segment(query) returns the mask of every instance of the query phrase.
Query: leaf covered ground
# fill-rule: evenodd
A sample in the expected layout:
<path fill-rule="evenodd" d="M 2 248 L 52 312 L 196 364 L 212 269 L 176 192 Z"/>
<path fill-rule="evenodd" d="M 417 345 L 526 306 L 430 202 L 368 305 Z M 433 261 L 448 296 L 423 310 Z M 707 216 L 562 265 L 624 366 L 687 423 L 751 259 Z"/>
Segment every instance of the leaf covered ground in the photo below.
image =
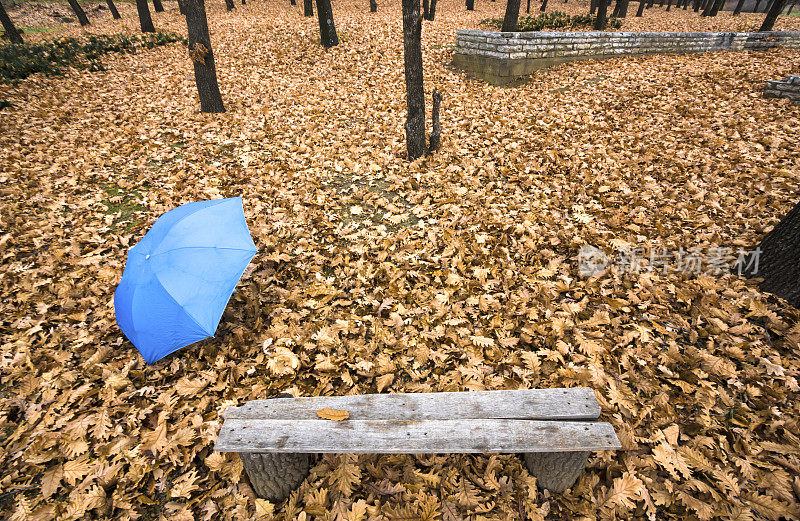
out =
<path fill-rule="evenodd" d="M 586 243 L 611 253 L 627 246 L 669 249 L 750 248 L 796 202 L 800 179 L 800 107 L 759 96 L 765 82 L 797 71 L 800 50 L 641 57 L 567 64 L 540 73 L 513 90 L 491 87 L 448 68 L 455 30 L 502 14 L 502 4 L 483 1 L 467 15 L 459 2 L 443 2 L 423 31 L 426 91 L 442 90 L 442 151 L 420 162 L 405 160 L 401 21 L 398 2 L 379 2 L 379 13 L 369 14 L 366 2 L 338 1 L 334 7 L 341 44 L 327 53 L 320 48 L 315 18 L 303 19 L 301 7 L 254 1 L 227 14 L 221 2 L 207 5 L 226 115 L 199 115 L 191 63 L 182 44 L 104 57 L 105 71 L 74 71 L 60 78 L 37 75 L 0 89 L 0 172 L 0 514 L 15 519 L 420 519 L 800 519 L 800 364 L 798 311 L 731 274 L 627 273 L 613 270 L 589 280 L 578 275 L 577 252 Z M 316 463 L 310 477 L 286 503 L 275 505 L 256 499 L 236 457 L 211 451 L 225 407 L 286 392 L 305 395 L 580 386 L 593 387 L 625 450 L 592 454 L 586 474 L 564 495 L 541 493 L 517 455 L 327 456 Z M 115 325 L 112 301 L 128 252 L 161 213 L 191 200 L 241 195 L 258 252 L 229 305 L 215 337 L 148 367 Z M 697 14 L 654 9 L 627 28 L 757 27 L 763 14 L 698 21 Z M 123 21 L 95 23 L 91 32 L 137 32 L 132 6 L 125 4 Z M 157 29 L 186 32 L 172 4 L 155 18 Z M 800 27 L 799 19 L 780 18 L 777 28 Z"/>

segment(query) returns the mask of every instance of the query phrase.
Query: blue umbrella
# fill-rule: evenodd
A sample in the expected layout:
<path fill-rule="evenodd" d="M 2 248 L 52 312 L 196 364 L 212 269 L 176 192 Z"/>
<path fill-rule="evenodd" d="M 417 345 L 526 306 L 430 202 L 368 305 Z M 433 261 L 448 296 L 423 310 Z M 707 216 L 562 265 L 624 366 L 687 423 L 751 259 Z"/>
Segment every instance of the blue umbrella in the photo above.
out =
<path fill-rule="evenodd" d="M 124 273 L 114 295 L 114 303 L 117 322 L 123 332 L 150 364 L 187 345 L 213 336 L 226 305 L 246 267 L 257 251 L 248 230 L 240 197 L 188 203 L 163 214 L 137 245 L 130 249 Z"/>

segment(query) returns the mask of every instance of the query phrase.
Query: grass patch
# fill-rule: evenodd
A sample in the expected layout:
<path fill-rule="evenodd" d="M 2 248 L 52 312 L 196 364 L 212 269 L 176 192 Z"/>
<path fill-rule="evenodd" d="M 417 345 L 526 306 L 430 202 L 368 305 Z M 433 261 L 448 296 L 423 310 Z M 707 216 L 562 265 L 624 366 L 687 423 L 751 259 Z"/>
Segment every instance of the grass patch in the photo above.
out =
<path fill-rule="evenodd" d="M 581 15 L 571 16 L 563 12 L 557 11 L 547 13 L 542 13 L 536 16 L 526 16 L 519 19 L 516 30 L 522 32 L 540 31 L 547 29 L 574 28 L 590 27 L 594 25 L 597 17 L 590 15 Z M 480 24 L 489 26 L 498 29 L 502 29 L 503 19 L 487 19 L 481 20 Z M 616 29 L 622 27 L 622 20 L 614 18 L 609 18 L 607 22 L 607 28 Z"/>
<path fill-rule="evenodd" d="M 102 203 L 106 208 L 100 211 L 105 215 L 111 217 L 110 227 L 115 231 L 124 232 L 130 232 L 140 224 L 139 214 L 147 209 L 139 202 L 142 198 L 142 193 L 136 189 L 126 189 L 114 184 L 106 184 L 102 188 L 107 197 Z"/>
<path fill-rule="evenodd" d="M 8 44 L 0 44 L 0 82 L 11 82 L 25 78 L 34 73 L 61 74 L 68 67 L 87 68 L 91 70 L 105 70 L 99 58 L 107 53 L 135 53 L 137 49 L 144 48 L 148 49 L 174 42 L 186 43 L 186 39 L 174 33 L 157 32 L 139 36 L 117 35 L 93 35 L 83 38 L 63 37 L 36 43 Z"/>

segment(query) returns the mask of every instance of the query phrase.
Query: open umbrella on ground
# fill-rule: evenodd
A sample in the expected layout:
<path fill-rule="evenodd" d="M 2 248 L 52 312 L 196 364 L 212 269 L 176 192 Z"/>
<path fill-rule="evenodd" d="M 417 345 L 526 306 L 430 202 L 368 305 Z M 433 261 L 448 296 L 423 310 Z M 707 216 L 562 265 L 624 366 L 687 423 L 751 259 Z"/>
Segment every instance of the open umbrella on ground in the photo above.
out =
<path fill-rule="evenodd" d="M 256 251 L 245 220 L 241 197 L 184 204 L 162 215 L 139 243 L 130 249 L 124 273 L 113 297 L 117 322 L 123 332 L 150 364 L 187 345 L 213 336 L 228 301 L 237 283 Z"/>

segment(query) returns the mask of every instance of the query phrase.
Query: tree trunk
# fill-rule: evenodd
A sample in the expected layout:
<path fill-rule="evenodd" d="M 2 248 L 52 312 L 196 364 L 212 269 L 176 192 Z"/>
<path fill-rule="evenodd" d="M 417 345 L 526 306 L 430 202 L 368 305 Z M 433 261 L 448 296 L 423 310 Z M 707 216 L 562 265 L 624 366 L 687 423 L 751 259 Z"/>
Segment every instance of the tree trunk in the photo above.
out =
<path fill-rule="evenodd" d="M 106 0 L 107 4 L 112 15 L 113 19 L 120 19 L 121 17 L 113 1 L 114 0 Z"/>
<path fill-rule="evenodd" d="M 787 13 L 786 14 L 790 16 L 797 2 L 795 0 L 790 6 Z"/>
<path fill-rule="evenodd" d="M 370 0 L 370 12 L 377 12 L 377 4 L 376 0 Z"/>
<path fill-rule="evenodd" d="M 596 12 L 599 0 L 590 0 L 590 15 L 594 15 Z"/>
<path fill-rule="evenodd" d="M 672 0 L 667 0 L 666 9 L 667 12 L 669 12 L 671 8 L 672 2 Z"/>
<path fill-rule="evenodd" d="M 530 12 L 530 10 L 531 0 L 527 0 L 526 13 L 529 14 Z"/>
<path fill-rule="evenodd" d="M 185 5 L 184 0 L 177 0 L 180 14 L 185 15 Z"/>
<path fill-rule="evenodd" d="M 14 25 L 12 21 L 6 11 L 1 2 L 0 3 L 0 22 L 1 22 L 6 35 L 12 43 L 20 44 L 24 43 L 23 39 L 21 35 Z"/>
<path fill-rule="evenodd" d="M 466 9 L 469 11 L 473 11 L 474 9 L 474 0 L 466 0 L 465 5 L 466 3 Z"/>
<path fill-rule="evenodd" d="M 434 20 L 435 15 L 435 11 L 437 3 L 437 0 L 430 0 L 429 13 L 427 20 L 432 21 Z"/>
<path fill-rule="evenodd" d="M 716 0 L 712 9 L 710 17 L 716 17 L 725 2 L 725 0 Z"/>
<path fill-rule="evenodd" d="M 329 48 L 338 45 L 339 41 L 334 22 L 331 3 L 331 0 L 316 0 L 318 18 L 320 29 L 321 42 L 324 48 Z"/>
<path fill-rule="evenodd" d="M 627 12 L 629 0 L 618 0 L 616 6 L 615 4 L 615 9 L 611 17 L 618 18 L 624 18 L 627 16 Z"/>
<path fill-rule="evenodd" d="M 594 25 L 593 30 L 605 30 L 607 20 L 606 19 L 607 14 L 608 0 L 599 0 L 598 10 L 596 19 Z"/>
<path fill-rule="evenodd" d="M 758 12 L 759 6 L 761 2 L 761 0 L 756 0 L 756 2 L 755 6 L 753 10 L 754 13 Z"/>
<path fill-rule="evenodd" d="M 136 0 L 136 4 L 139 18 L 141 31 L 144 33 L 151 32 L 155 32 L 155 31 L 147 2 L 147 0 Z"/>
<path fill-rule="evenodd" d="M 203 0 L 184 0 L 185 4 L 189 53 L 193 61 L 196 82 L 201 105 L 201 113 L 221 113 L 225 110 L 218 84 L 213 53 L 211 45 L 205 8 Z"/>
<path fill-rule="evenodd" d="M 744 3 L 745 0 L 738 0 L 737 4 L 733 13 L 734 17 L 735 16 L 740 14 L 743 7 Z"/>
<path fill-rule="evenodd" d="M 759 32 L 763 32 L 772 31 L 775 22 L 778 16 L 782 11 L 784 7 L 786 0 L 774 0 L 772 5 L 769 10 L 762 25 L 759 30 Z"/>
<path fill-rule="evenodd" d="M 404 62 L 407 108 L 408 112 L 405 127 L 408 159 L 412 161 L 424 155 L 426 149 L 425 128 L 425 106 L 423 82 L 421 39 L 421 29 L 422 29 L 419 0 L 402 0 L 403 24 Z"/>
<path fill-rule="evenodd" d="M 513 32 L 517 31 L 518 18 L 519 16 L 520 0 L 507 0 L 507 6 L 501 30 L 504 32 Z"/>
<path fill-rule="evenodd" d="M 81 26 L 86 26 L 91 25 L 85 12 L 77 1 L 78 0 L 68 0 L 69 4 L 76 16 Z"/>
<path fill-rule="evenodd" d="M 164 12 L 164 8 L 162 3 L 161 0 L 153 0 L 154 10 L 156 12 Z"/>
<path fill-rule="evenodd" d="M 234 1 L 232 0 L 225 0 L 226 10 L 229 11 L 233 10 L 235 8 Z M 295 3 L 291 4 L 294 5 L 294 4 Z"/>
<path fill-rule="evenodd" d="M 762 290 L 774 294 L 787 300 L 791 305 L 800 308 L 800 264 L 798 260 L 800 256 L 800 202 L 789 212 L 762 240 L 756 249 L 744 258 L 743 262 L 737 263 L 734 267 L 733 272 L 748 277 L 756 277 L 764 279 L 759 285 Z"/>
<path fill-rule="evenodd" d="M 427 19 L 429 14 L 429 4 L 428 0 L 422 0 L 422 15 L 423 19 Z"/>
<path fill-rule="evenodd" d="M 441 132 L 440 116 L 439 115 L 442 96 L 438 89 L 434 89 L 432 97 L 433 102 L 432 105 L 432 132 L 430 136 L 430 143 L 426 155 L 430 154 L 438 149 L 440 144 Z"/>
<path fill-rule="evenodd" d="M 309 17 L 313 16 L 313 0 L 304 0 L 304 15 L 305 17 Z"/>
<path fill-rule="evenodd" d="M 548 0 L 543 0 L 541 5 L 540 8 L 540 12 L 545 12 L 547 7 Z"/>
<path fill-rule="evenodd" d="M 640 0 L 636 15 L 634 16 L 638 17 L 642 17 L 645 7 L 646 0 Z"/>
<path fill-rule="evenodd" d="M 542 489 L 557 493 L 561 493 L 572 486 L 584 471 L 590 452 L 567 452 L 563 453 L 524 453 L 524 459 L 528 470 L 536 479 L 537 485 Z"/>

